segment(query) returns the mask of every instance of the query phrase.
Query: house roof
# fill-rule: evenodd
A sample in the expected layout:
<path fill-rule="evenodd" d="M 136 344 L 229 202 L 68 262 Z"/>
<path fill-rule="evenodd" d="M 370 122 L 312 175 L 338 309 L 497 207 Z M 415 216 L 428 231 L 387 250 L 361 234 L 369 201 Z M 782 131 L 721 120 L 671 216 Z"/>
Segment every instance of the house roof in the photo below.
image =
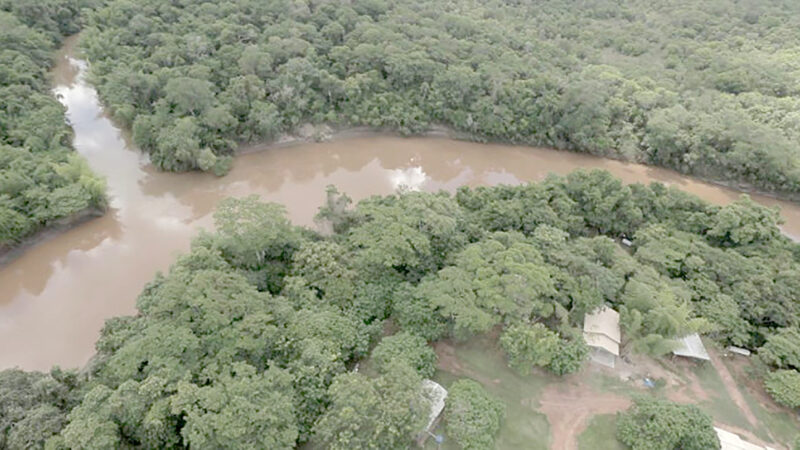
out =
<path fill-rule="evenodd" d="M 744 440 L 738 435 L 716 427 L 713 427 L 720 441 L 721 446 L 721 450 L 773 450 L 769 447 L 765 447 L 748 442 Z"/>
<path fill-rule="evenodd" d="M 429 379 L 424 379 L 422 382 L 422 395 L 430 402 L 431 406 L 429 414 L 429 419 L 426 426 L 425 431 L 429 431 L 439 415 L 440 415 L 445 406 L 445 400 L 448 394 L 447 390 L 439 384 Z"/>
<path fill-rule="evenodd" d="M 584 321 L 584 333 L 590 333 L 604 335 L 611 339 L 614 342 L 618 344 L 621 342 L 621 336 L 619 322 L 619 313 L 606 306 L 602 306 L 590 314 L 586 314 Z"/>
<path fill-rule="evenodd" d="M 734 346 L 730 346 L 726 348 L 728 351 L 744 356 L 749 356 L 751 355 L 751 351 L 747 349 L 739 347 Z"/>
<path fill-rule="evenodd" d="M 619 344 L 609 337 L 603 334 L 591 333 L 584 332 L 584 338 L 588 346 L 602 349 L 615 356 L 619 356 Z"/>
<path fill-rule="evenodd" d="M 676 340 L 679 347 L 673 350 L 673 354 L 680 356 L 709 361 L 710 357 L 701 340 L 699 334 L 695 333 Z"/>

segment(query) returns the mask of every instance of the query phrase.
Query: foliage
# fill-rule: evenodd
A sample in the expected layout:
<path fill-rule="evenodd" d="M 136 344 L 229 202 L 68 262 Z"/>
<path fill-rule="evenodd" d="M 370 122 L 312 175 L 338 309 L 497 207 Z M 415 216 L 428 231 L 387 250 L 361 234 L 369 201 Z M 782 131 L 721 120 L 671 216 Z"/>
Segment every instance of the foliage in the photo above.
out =
<path fill-rule="evenodd" d="M 498 400 L 490 396 L 480 384 L 472 380 L 462 379 L 452 384 L 449 389 L 445 413 L 446 428 L 447 434 L 464 450 L 490 449 L 494 448 L 494 439 L 499 430 L 505 414 L 504 405 Z"/>
<path fill-rule="evenodd" d="M 255 368 L 244 363 L 238 363 L 233 366 L 230 374 L 225 374 L 212 386 L 200 386 L 185 382 L 178 385 L 178 391 L 171 401 L 172 414 L 182 415 L 186 422 L 180 433 L 188 447 L 229 449 L 250 448 L 293 448 L 298 435 L 298 429 L 291 386 L 292 378 L 287 372 L 279 369 L 272 369 L 256 375 Z"/>
<path fill-rule="evenodd" d="M 341 375 L 335 379 L 329 390 L 331 405 L 315 426 L 315 439 L 326 448 L 335 449 L 364 448 L 402 448 L 409 445 L 411 438 L 424 429 L 430 407 L 421 394 L 421 386 L 422 378 L 408 364 L 396 363 L 387 368 L 384 374 L 374 380 L 357 373 L 349 373 Z"/>
<path fill-rule="evenodd" d="M 781 369 L 791 369 L 800 370 L 800 329 L 796 327 L 790 328 L 782 328 L 775 333 L 767 337 L 766 343 L 759 349 L 758 354 L 759 358 L 768 365 Z"/>
<path fill-rule="evenodd" d="M 791 408 L 800 408 L 800 371 L 784 369 L 772 372 L 767 375 L 765 379 L 765 385 L 766 389 L 769 393 L 777 402 L 782 404 Z"/>
<path fill-rule="evenodd" d="M 559 343 L 559 350 L 553 356 L 548 366 L 549 370 L 557 375 L 563 375 L 576 372 L 581 368 L 583 364 L 588 358 L 589 352 L 589 348 L 581 335 L 568 339 L 562 339 Z"/>
<path fill-rule="evenodd" d="M 524 374 L 539 366 L 559 375 L 579 371 L 589 352 L 581 334 L 584 315 L 605 304 L 620 311 L 624 338 L 636 349 L 656 353 L 668 351 L 674 338 L 691 331 L 703 332 L 724 344 L 735 343 L 754 350 L 777 371 L 768 380 L 776 397 L 789 398 L 796 373 L 796 334 L 800 319 L 800 252 L 797 245 L 779 233 L 772 216 L 745 199 L 734 205 L 741 219 L 731 225 L 729 212 L 659 184 L 621 186 L 608 173 L 591 171 L 550 178 L 536 184 L 459 189 L 457 194 L 409 192 L 365 199 L 354 206 L 333 188 L 318 218 L 326 233 L 293 227 L 281 206 L 263 203 L 255 197 L 224 200 L 214 216 L 216 231 L 200 233 L 187 253 L 145 287 L 137 302 L 137 315 L 108 319 L 96 344 L 97 353 L 81 375 L 54 370 L 50 375 L 9 371 L 0 373 L 2 445 L 65 448 L 290 447 L 307 444 L 330 448 L 405 448 L 423 428 L 428 409 L 421 394 L 421 380 L 433 372 L 436 358 L 428 341 L 497 332 L 509 364 Z M 707 441 L 706 418 L 690 408 L 644 399 L 620 423 L 620 437 L 635 448 L 713 448 L 716 441 Z M 484 448 L 497 420 L 463 413 L 464 437 Z M 370 355 L 377 371 L 348 371 Z M 664 434 L 667 447 L 648 447 L 644 443 Z M 622 231 L 635 242 L 629 249 L 615 242 Z M 388 321 L 401 330 L 381 339 Z M 731 226 L 722 239 L 716 223 Z"/>
<path fill-rule="evenodd" d="M 77 31 L 79 4 L 73 0 L 52 0 L 44 2 L 20 2 L 1 0 L 0 5 L 0 133 L 0 250 L 10 248 L 33 233 L 47 226 L 92 210 L 103 210 L 106 205 L 104 181 L 93 174 L 83 158 L 74 153 L 71 145 L 72 131 L 66 121 L 64 109 L 51 94 L 48 74 L 56 45 L 65 34 Z"/>
<path fill-rule="evenodd" d="M 509 361 L 509 365 L 523 375 L 529 374 L 533 366 L 544 367 L 558 375 L 562 375 L 578 371 L 589 355 L 589 349 L 582 337 L 578 335 L 570 339 L 564 339 L 540 323 L 531 325 L 519 324 L 509 326 L 500 337 L 500 344 L 506 354 Z"/>
<path fill-rule="evenodd" d="M 84 44 L 99 92 L 119 120 L 133 127 L 136 144 L 150 153 L 155 164 L 169 170 L 207 169 L 214 156 L 230 155 L 240 141 L 269 140 L 309 122 L 368 126 L 415 134 L 441 123 L 476 137 L 551 146 L 669 167 L 683 172 L 750 183 L 763 188 L 796 193 L 800 188 L 800 164 L 794 143 L 799 140 L 797 75 L 798 5 L 792 2 L 751 3 L 726 0 L 685 4 L 666 0 L 618 2 L 592 0 L 577 8 L 569 1 L 536 2 L 403 0 L 390 2 L 359 0 L 344 5 L 307 2 L 236 0 L 219 5 L 197 0 L 176 2 L 113 0 L 89 14 Z M 599 197 L 598 208 L 614 208 L 616 199 Z"/>
<path fill-rule="evenodd" d="M 693 405 L 683 405 L 651 397 L 638 397 L 632 409 L 620 414 L 617 423 L 617 438 L 634 450 L 695 450 L 716 449 L 720 448 L 719 440 L 713 428 L 712 418 Z"/>
<path fill-rule="evenodd" d="M 13 369 L 0 372 L 0 448 L 41 448 L 47 439 L 59 432 L 66 421 L 67 412 L 79 401 L 77 389 L 79 382 L 78 375 L 73 372 L 66 372 L 55 368 L 48 374 L 32 372 L 28 373 Z"/>
<path fill-rule="evenodd" d="M 406 332 L 402 332 L 395 335 L 384 337 L 378 344 L 372 353 L 372 360 L 380 372 L 385 372 L 391 368 L 393 363 L 398 362 L 404 363 L 415 369 L 422 378 L 431 378 L 434 374 L 436 363 L 436 355 L 432 348 L 428 345 L 424 338 Z"/>
<path fill-rule="evenodd" d="M 455 256 L 455 264 L 444 268 L 435 275 L 425 278 L 417 287 L 417 295 L 428 300 L 443 318 L 451 324 L 454 334 L 461 339 L 486 331 L 506 318 L 525 319 L 539 317 L 548 317 L 554 314 L 554 304 L 547 299 L 555 295 L 554 283 L 549 269 L 538 250 L 520 234 L 510 233 L 496 233 L 468 246 Z"/>
<path fill-rule="evenodd" d="M 513 325 L 504 332 L 500 339 L 500 344 L 509 359 L 509 365 L 523 375 L 529 374 L 533 366 L 547 367 L 559 349 L 559 337 L 555 332 L 548 330 L 541 322 L 531 325 Z"/>

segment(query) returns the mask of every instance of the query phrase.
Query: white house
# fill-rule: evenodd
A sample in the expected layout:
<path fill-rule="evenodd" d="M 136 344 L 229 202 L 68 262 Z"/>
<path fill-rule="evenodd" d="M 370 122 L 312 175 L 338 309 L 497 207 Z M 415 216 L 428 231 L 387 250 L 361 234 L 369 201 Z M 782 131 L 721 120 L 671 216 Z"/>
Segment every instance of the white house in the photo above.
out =
<path fill-rule="evenodd" d="M 584 338 L 586 342 L 592 349 L 591 358 L 594 362 L 613 368 L 615 365 L 616 359 L 619 355 L 619 348 L 621 340 L 621 335 L 619 321 L 619 313 L 606 306 L 602 306 L 592 313 L 585 316 L 584 323 Z"/>

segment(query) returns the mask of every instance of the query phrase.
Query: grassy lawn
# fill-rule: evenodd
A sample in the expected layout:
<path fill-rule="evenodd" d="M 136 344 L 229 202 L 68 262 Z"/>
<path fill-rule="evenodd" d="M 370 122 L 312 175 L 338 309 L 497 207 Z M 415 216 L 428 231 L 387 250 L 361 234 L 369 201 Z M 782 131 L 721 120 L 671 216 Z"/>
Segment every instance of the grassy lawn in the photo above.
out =
<path fill-rule="evenodd" d="M 626 450 L 625 446 L 617 440 L 615 435 L 616 429 L 616 414 L 609 414 L 607 415 L 596 415 L 590 421 L 585 431 L 578 437 L 578 450 Z"/>
<path fill-rule="evenodd" d="M 709 394 L 711 398 L 698 404 L 699 407 L 720 422 L 751 431 L 756 432 L 747 420 L 738 407 L 730 397 L 718 373 L 710 362 L 695 364 L 692 370 L 698 378 L 703 389 Z"/>
<path fill-rule="evenodd" d="M 520 376 L 508 367 L 502 352 L 491 337 L 481 336 L 462 343 L 452 343 L 451 357 L 442 360 L 443 369 L 437 370 L 434 379 L 446 387 L 461 378 L 470 378 L 481 383 L 486 390 L 506 404 L 506 416 L 496 441 L 496 449 L 548 449 L 551 441 L 550 430 L 546 416 L 538 411 L 540 394 L 550 384 L 562 382 L 557 377 L 539 373 L 528 376 Z M 688 370 L 696 376 L 703 390 L 711 397 L 697 405 L 712 416 L 715 420 L 750 431 L 767 441 L 775 440 L 783 444 L 790 444 L 800 432 L 797 419 L 785 412 L 778 412 L 766 409 L 740 383 L 740 390 L 760 423 L 756 427 L 752 427 L 728 394 L 718 373 L 710 363 L 696 364 L 690 368 L 677 371 L 677 376 L 689 382 Z M 626 448 L 615 439 L 616 415 L 604 414 L 592 417 L 587 428 L 578 438 L 579 450 L 621 450 Z M 615 377 L 596 372 L 587 375 L 582 381 L 598 392 L 612 392 L 626 396 L 642 391 Z M 430 438 L 424 448 L 450 450 L 459 447 L 446 436 L 443 422 L 433 433 L 445 435 L 445 441 L 440 447 Z M 665 396 L 664 387 L 649 391 L 658 396 Z"/>
<path fill-rule="evenodd" d="M 723 363 L 727 366 L 740 386 L 740 390 L 746 402 L 758 420 L 760 426 L 756 433 L 762 439 L 769 440 L 769 433 L 780 443 L 788 445 L 794 442 L 795 437 L 800 436 L 800 424 L 798 420 L 789 413 L 783 410 L 776 411 L 765 408 L 750 391 L 747 387 L 744 380 L 741 379 L 742 374 L 733 368 L 727 359 L 723 359 Z"/>
<path fill-rule="evenodd" d="M 434 379 L 446 387 L 461 378 L 470 378 L 481 383 L 487 391 L 506 404 L 506 416 L 496 441 L 496 449 L 517 449 L 521 448 L 545 450 L 549 448 L 550 436 L 549 426 L 545 415 L 535 410 L 539 407 L 538 398 L 545 386 L 557 379 L 543 375 L 520 376 L 508 368 L 502 352 L 489 337 L 480 337 L 455 345 L 455 354 L 460 367 L 448 369 L 453 371 L 438 370 Z M 446 437 L 444 426 L 440 426 L 434 433 L 445 434 L 445 443 L 440 447 L 447 450 L 458 447 Z M 428 439 L 425 448 L 430 449 L 438 448 L 433 439 Z"/>
<path fill-rule="evenodd" d="M 760 426 L 756 433 L 761 439 L 770 440 L 769 433 L 780 443 L 790 445 L 800 434 L 800 426 L 797 421 L 788 413 L 783 411 L 777 412 L 768 410 L 761 405 L 746 389 L 742 389 L 743 396 L 758 420 Z"/>

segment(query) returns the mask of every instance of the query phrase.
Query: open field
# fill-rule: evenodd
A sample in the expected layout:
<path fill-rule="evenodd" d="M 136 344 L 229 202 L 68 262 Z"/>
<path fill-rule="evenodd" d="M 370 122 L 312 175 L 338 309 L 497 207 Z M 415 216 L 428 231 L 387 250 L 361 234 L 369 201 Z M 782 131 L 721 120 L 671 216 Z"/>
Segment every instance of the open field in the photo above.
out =
<path fill-rule="evenodd" d="M 616 430 L 616 415 L 610 414 L 605 415 L 597 415 L 590 419 L 585 431 L 578 437 L 578 450 L 625 450 L 625 446 L 616 440 L 615 432 Z"/>
<path fill-rule="evenodd" d="M 523 377 L 509 368 L 493 337 L 487 336 L 460 343 L 445 341 L 436 345 L 439 362 L 436 380 L 446 387 L 459 378 L 466 377 L 481 382 L 487 390 L 506 404 L 507 416 L 496 442 L 496 449 L 530 448 L 535 449 L 573 450 L 581 449 L 614 450 L 625 448 L 615 439 L 616 413 L 627 408 L 633 395 L 647 392 L 683 403 L 694 403 L 713 417 L 716 425 L 737 433 L 747 440 L 786 449 L 800 430 L 797 418 L 773 403 L 748 373 L 751 362 L 745 358 L 732 359 L 709 347 L 713 362 L 696 363 L 678 358 L 664 358 L 656 360 L 638 355 L 633 358 L 632 365 L 622 364 L 613 370 L 589 364 L 579 373 L 562 379 L 540 371 Z M 441 449 L 454 449 L 459 447 L 447 438 L 444 424 L 440 424 L 434 433 L 446 435 Z M 640 381 L 642 376 L 649 376 L 656 380 L 656 389 L 644 389 Z M 425 448 L 438 448 L 433 439 L 429 439 Z"/>

